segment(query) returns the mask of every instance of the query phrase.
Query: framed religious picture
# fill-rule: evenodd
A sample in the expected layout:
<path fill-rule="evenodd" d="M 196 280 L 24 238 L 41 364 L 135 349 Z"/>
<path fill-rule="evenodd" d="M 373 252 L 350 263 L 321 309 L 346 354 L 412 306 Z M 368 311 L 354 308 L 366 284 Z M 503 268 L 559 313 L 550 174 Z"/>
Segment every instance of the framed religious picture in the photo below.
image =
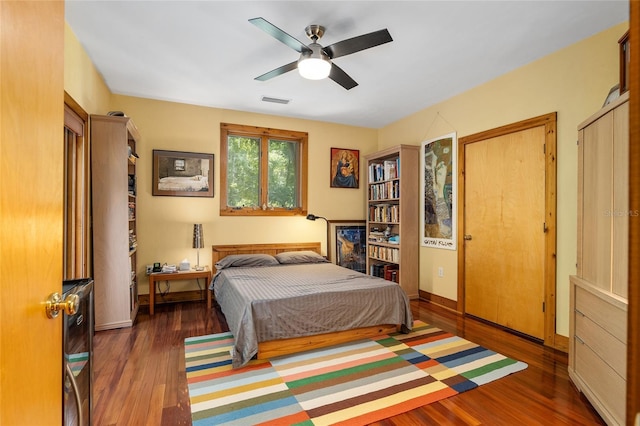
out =
<path fill-rule="evenodd" d="M 366 274 L 366 221 L 362 220 L 328 220 L 328 248 L 327 253 L 328 260 L 337 265 L 361 272 Z"/>
<path fill-rule="evenodd" d="M 455 132 L 425 141 L 421 144 L 421 192 L 422 202 L 420 211 L 421 229 L 420 241 L 422 246 L 452 250 L 456 250 L 457 198 L 457 138 Z"/>
<path fill-rule="evenodd" d="M 213 197 L 213 154 L 158 150 L 153 150 L 153 182 L 152 195 L 193 197 Z"/>
<path fill-rule="evenodd" d="M 330 161 L 330 175 L 331 179 L 330 183 L 330 187 L 335 188 L 359 188 L 359 150 L 340 148 L 331 148 Z"/>

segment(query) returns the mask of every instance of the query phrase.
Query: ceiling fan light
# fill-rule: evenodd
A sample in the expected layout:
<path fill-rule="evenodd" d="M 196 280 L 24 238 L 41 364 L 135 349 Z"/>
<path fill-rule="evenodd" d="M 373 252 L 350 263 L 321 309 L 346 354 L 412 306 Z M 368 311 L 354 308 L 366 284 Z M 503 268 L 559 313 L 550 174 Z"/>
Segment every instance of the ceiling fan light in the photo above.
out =
<path fill-rule="evenodd" d="M 329 76 L 330 71 L 331 67 L 331 63 L 325 59 L 315 58 L 306 58 L 299 61 L 298 68 L 299 74 L 303 77 L 307 79 L 314 80 L 320 80 L 325 78 Z"/>
<path fill-rule="evenodd" d="M 331 62 L 328 56 L 323 52 L 322 48 L 319 44 L 314 42 L 308 46 L 311 50 L 302 53 L 298 63 L 298 70 L 300 75 L 306 79 L 317 80 L 323 79 L 329 76 L 331 68 Z"/>

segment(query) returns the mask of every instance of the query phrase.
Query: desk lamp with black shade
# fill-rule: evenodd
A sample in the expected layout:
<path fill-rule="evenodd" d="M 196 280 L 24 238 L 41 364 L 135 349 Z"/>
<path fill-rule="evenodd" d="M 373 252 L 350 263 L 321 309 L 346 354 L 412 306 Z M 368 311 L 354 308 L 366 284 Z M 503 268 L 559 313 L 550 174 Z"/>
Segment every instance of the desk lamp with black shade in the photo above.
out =
<path fill-rule="evenodd" d="M 326 224 L 327 230 L 327 238 L 325 242 L 327 247 L 327 253 L 329 249 L 328 246 L 328 232 L 329 234 L 328 225 L 328 221 L 325 217 L 319 216 L 312 214 L 308 214 L 306 217 L 307 220 L 316 221 L 314 220 L 320 219 L 324 220 Z"/>

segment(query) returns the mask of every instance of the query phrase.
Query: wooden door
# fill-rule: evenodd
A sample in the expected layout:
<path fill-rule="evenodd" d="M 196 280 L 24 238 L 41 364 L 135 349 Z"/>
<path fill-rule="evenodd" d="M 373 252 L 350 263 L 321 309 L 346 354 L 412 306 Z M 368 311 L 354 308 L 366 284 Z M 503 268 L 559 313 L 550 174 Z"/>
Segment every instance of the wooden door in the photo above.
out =
<path fill-rule="evenodd" d="M 543 306 L 545 295 L 545 129 L 543 125 L 481 140 L 464 145 L 464 190 L 465 312 L 542 340 L 545 334 L 545 320 Z"/>
<path fill-rule="evenodd" d="M 1 425 L 52 425 L 62 423 L 62 314 L 54 320 L 46 319 L 44 302 L 50 293 L 62 291 L 63 165 L 63 147 L 61 140 L 63 113 L 64 3 L 60 1 L 35 2 L 21 1 L 0 1 L 0 143 L 0 219 L 0 421 Z"/>

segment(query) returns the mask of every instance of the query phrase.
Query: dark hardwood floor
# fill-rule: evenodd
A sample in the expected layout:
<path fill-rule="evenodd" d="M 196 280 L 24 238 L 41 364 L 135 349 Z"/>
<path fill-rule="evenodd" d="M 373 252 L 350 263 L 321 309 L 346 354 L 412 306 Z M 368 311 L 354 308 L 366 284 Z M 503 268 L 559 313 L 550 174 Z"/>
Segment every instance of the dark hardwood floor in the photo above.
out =
<path fill-rule="evenodd" d="M 156 306 L 156 314 L 151 318 L 144 309 L 140 312 L 133 328 L 96 332 L 94 339 L 94 364 L 93 425 L 191 425 L 188 393 L 185 373 L 183 341 L 187 337 L 227 331 L 226 321 L 218 309 L 207 312 L 206 302 L 185 302 Z M 412 301 L 414 317 L 508 356 L 528 363 L 529 367 L 525 370 L 467 392 L 376 423 L 380 425 L 600 425 L 605 424 L 585 399 L 569 381 L 567 369 L 567 355 L 471 318 L 465 318 L 425 302 Z"/>

